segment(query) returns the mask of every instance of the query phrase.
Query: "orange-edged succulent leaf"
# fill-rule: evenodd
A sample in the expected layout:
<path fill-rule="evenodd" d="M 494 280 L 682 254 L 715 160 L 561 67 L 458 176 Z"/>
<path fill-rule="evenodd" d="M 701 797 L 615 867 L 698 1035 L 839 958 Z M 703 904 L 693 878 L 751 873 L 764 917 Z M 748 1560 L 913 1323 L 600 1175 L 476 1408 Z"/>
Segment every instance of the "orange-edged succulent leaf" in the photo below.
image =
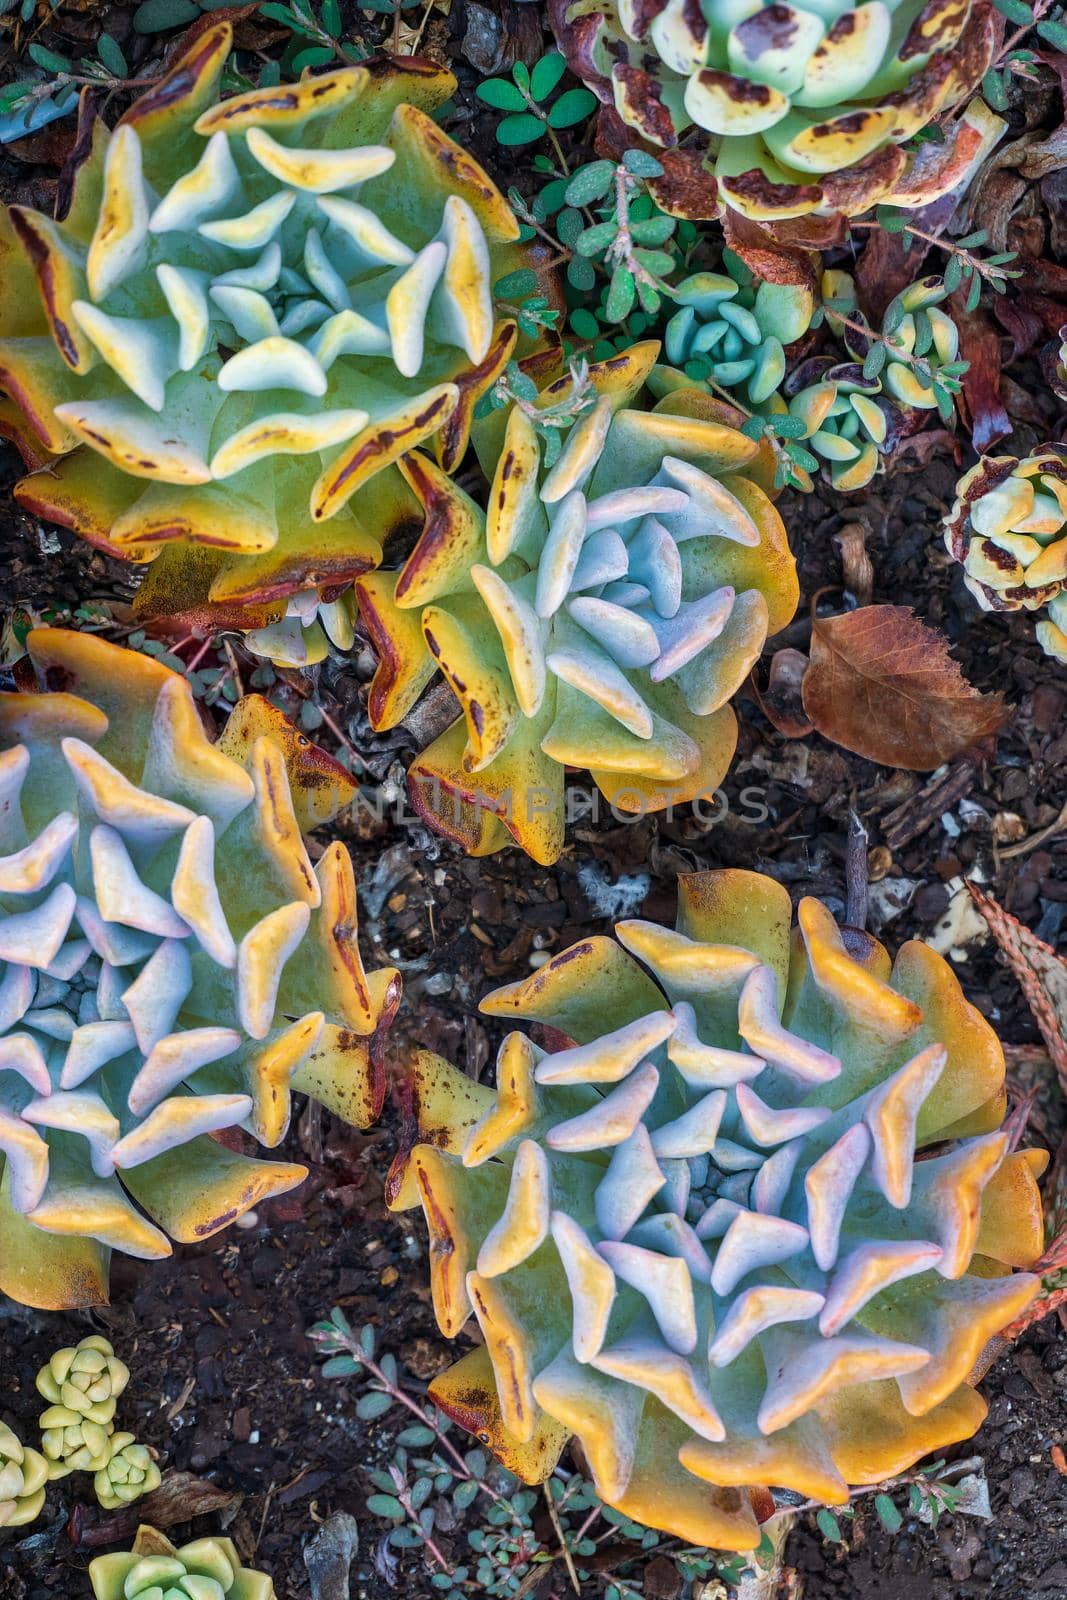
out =
<path fill-rule="evenodd" d="M 0 955 L 5 963 L 0 1122 L 4 1168 L 0 1210 L 0 1287 L 13 1298 L 51 1309 L 106 1300 L 108 1254 L 114 1248 L 145 1259 L 170 1253 L 170 1239 L 203 1239 L 306 1175 L 300 1165 L 256 1159 L 233 1144 L 238 1127 L 271 1148 L 286 1134 L 293 1088 L 309 1095 L 363 1127 L 379 1113 L 385 1084 L 376 1041 L 399 1004 L 399 975 L 392 969 L 366 972 L 357 946 L 355 881 L 345 847 L 330 844 L 313 868 L 302 832 L 330 819 L 355 791 L 350 775 L 259 696 L 239 702 L 219 743 L 208 740 L 187 680 L 154 660 L 88 635 L 37 628 L 26 641 L 39 692 L 0 695 Z"/>
<path fill-rule="evenodd" d="M 358 585 L 361 612 L 380 659 L 368 706 L 373 726 L 389 727 L 407 715 L 435 664 L 454 692 L 462 713 L 413 764 L 409 776 L 414 803 L 432 825 L 479 856 L 514 840 L 544 865 L 556 860 L 563 845 L 563 768 L 583 767 L 622 810 L 662 809 L 712 794 L 729 766 L 737 725 L 726 703 L 744 681 L 767 636 L 790 621 L 799 596 L 794 565 L 779 512 L 748 470 L 766 479 L 766 454 L 738 429 L 739 414 L 692 389 L 670 394 L 650 411 L 637 406 L 660 349 L 648 341 L 591 367 L 581 396 L 571 396 L 571 378 L 550 383 L 532 408 L 519 406 L 478 426 L 475 443 L 490 485 L 486 511 L 426 459 L 411 455 L 403 470 L 424 508 L 424 530 L 394 583 L 378 573 Z M 561 451 L 549 462 L 537 411 L 576 400 L 574 420 L 561 429 Z"/>
<path fill-rule="evenodd" d="M 529 355 L 532 343 L 495 309 L 491 285 L 519 262 L 519 223 L 489 177 L 432 119 L 456 85 L 451 74 L 427 60 L 379 58 L 292 84 L 218 98 L 233 29 L 225 21 L 201 31 L 164 77 L 130 107 L 112 132 L 83 116 L 76 149 L 81 164 L 60 220 L 15 205 L 0 220 L 0 267 L 6 290 L 0 314 L 0 387 L 20 415 L 19 440 L 35 472 L 17 488 L 24 505 L 136 563 L 166 556 L 138 603 L 141 616 L 175 625 L 265 622 L 253 609 L 309 593 L 333 604 L 331 591 L 378 564 L 383 540 L 409 499 L 391 465 L 415 445 L 430 443 L 450 470 L 465 452 L 474 405 L 515 353 Z M 330 625 L 289 606 L 283 631 L 256 641 L 291 660 L 294 634 Z M 189 581 L 180 567 L 197 546 L 220 558 Z M 390 478 L 390 493 L 372 502 L 363 493 L 380 474 Z"/>
<path fill-rule="evenodd" d="M 499 1051 L 496 1098 L 436 1058 L 421 1056 L 410 1069 L 414 1116 L 388 1190 L 393 1207 L 422 1204 L 430 1236 L 431 1283 L 441 1328 L 452 1337 L 475 1315 L 485 1344 L 439 1381 L 441 1405 L 520 1474 L 563 1432 L 576 1434 L 601 1498 L 625 1514 L 694 1543 L 752 1549 L 767 1485 L 832 1503 L 972 1434 L 986 1410 L 971 1385 L 983 1348 L 1032 1301 L 1039 1281 L 1025 1270 L 1041 1252 L 1040 1151 L 1013 1152 L 999 1128 L 955 1139 L 950 1128 L 998 1103 L 1005 1068 L 1000 1047 L 939 956 L 908 944 L 894 963 L 878 941 L 838 925 L 819 901 L 802 901 L 793 937 L 788 893 L 760 874 L 726 870 L 685 876 L 677 931 L 641 920 L 618 924 L 615 939 L 585 940 L 481 1004 L 487 1014 L 541 1022 L 548 1050 L 512 1031 Z"/>

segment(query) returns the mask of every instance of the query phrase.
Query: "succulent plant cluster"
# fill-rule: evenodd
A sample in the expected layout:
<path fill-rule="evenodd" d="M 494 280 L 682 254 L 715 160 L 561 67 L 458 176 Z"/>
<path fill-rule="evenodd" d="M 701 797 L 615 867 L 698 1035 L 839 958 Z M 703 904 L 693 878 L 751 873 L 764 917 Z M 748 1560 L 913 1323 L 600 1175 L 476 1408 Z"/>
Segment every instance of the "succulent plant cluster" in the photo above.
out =
<path fill-rule="evenodd" d="M 763 405 L 778 391 L 787 370 L 784 346 L 793 343 L 808 330 L 816 306 L 812 292 L 802 286 L 758 281 L 737 255 L 726 250 L 723 259 L 724 272 L 705 271 L 692 274 L 672 289 L 672 297 L 681 307 L 668 322 L 664 335 L 664 352 L 669 363 L 693 383 L 711 379 L 719 389 L 735 390 L 755 406 Z"/>
<path fill-rule="evenodd" d="M 1067 664 L 1067 447 L 1049 443 L 1023 459 L 1010 456 L 984 457 L 958 481 L 956 502 L 945 521 L 945 541 L 950 554 L 963 565 L 965 584 L 984 610 L 1004 612 L 1046 610 L 1046 615 L 1036 626 L 1037 637 L 1048 655 Z"/>
<path fill-rule="evenodd" d="M 38 1391 L 49 1404 L 38 1420 L 42 1435 L 42 1450 L 49 1463 L 49 1477 L 56 1480 L 76 1471 L 100 1471 L 109 1461 L 117 1402 L 129 1382 L 129 1370 L 115 1355 L 110 1342 L 99 1336 L 89 1336 L 74 1347 L 57 1350 L 35 1378 Z"/>
<path fill-rule="evenodd" d="M 51 1481 L 76 1472 L 92 1472 L 98 1501 L 106 1510 L 127 1504 L 158 1487 L 162 1477 L 151 1452 L 127 1432 L 115 1432 L 116 1406 L 129 1381 L 129 1371 L 105 1338 L 90 1335 L 76 1346 L 57 1350 L 36 1377 L 36 1388 L 49 1405 L 39 1418 L 43 1451 Z"/>
<path fill-rule="evenodd" d="M 176 1548 L 164 1535 L 151 1527 L 140 1527 L 131 1551 L 99 1556 L 90 1563 L 89 1574 L 95 1600 L 276 1600 L 272 1581 L 266 1574 L 244 1567 L 233 1541 L 222 1537 L 206 1537 Z"/>
<path fill-rule="evenodd" d="M 893 422 L 911 410 L 937 409 L 949 417 L 966 363 L 959 361 L 959 333 L 953 318 L 939 308 L 948 293 L 944 280 L 936 275 L 919 279 L 895 296 L 885 311 L 879 333 L 870 333 L 857 299 L 855 282 L 848 273 L 831 268 L 821 275 L 821 307 L 830 330 L 840 336 L 852 359 L 844 362 L 817 357 L 801 363 L 785 383 L 789 414 L 805 423 L 804 444 L 827 464 L 833 488 L 846 492 L 866 487 L 878 469 L 880 456 L 898 431 Z"/>
<path fill-rule="evenodd" d="M 625 811 L 660 809 L 714 791 L 733 754 L 737 725 L 728 704 L 768 637 L 791 620 L 797 600 L 795 569 L 782 524 L 766 493 L 745 472 L 760 469 L 758 445 L 736 429 L 736 414 L 693 388 L 669 395 L 650 412 L 633 406 L 659 354 L 651 342 L 590 368 L 581 408 L 564 430 L 559 458 L 548 467 L 537 419 L 572 389 L 569 378 L 550 385 L 538 399 L 488 421 L 475 440 L 490 488 L 487 513 L 416 453 L 402 465 L 425 510 L 425 529 L 400 574 L 378 571 L 356 583 L 361 612 L 380 659 L 367 707 L 374 728 L 392 727 L 406 715 L 438 667 L 457 696 L 462 714 L 411 766 L 409 782 L 414 802 L 430 823 L 480 856 L 515 840 L 543 864 L 555 861 L 562 847 L 564 767 L 587 768 L 608 800 Z"/>
<path fill-rule="evenodd" d="M 694 127 L 703 134 L 720 201 L 752 217 L 778 219 L 836 210 L 853 216 L 881 200 L 908 206 L 926 204 L 959 179 L 959 168 L 947 152 L 938 160 L 900 148 L 941 110 L 962 98 L 982 77 L 992 56 L 995 38 L 991 10 L 980 0 L 952 6 L 916 0 L 864 0 L 851 9 L 821 6 L 813 0 L 761 5 L 691 4 L 689 0 L 549 0 L 556 34 L 574 70 L 633 128 L 654 145 L 674 149 Z M 971 141 L 956 129 L 960 158 Z"/>
<path fill-rule="evenodd" d="M 105 1300 L 110 1250 L 147 1258 L 170 1254 L 170 1239 L 204 1239 L 262 1199 L 301 1182 L 305 1168 L 244 1155 L 245 1134 L 272 1148 L 286 1133 L 293 1089 L 308 1093 L 351 1122 L 366 1126 L 380 1110 L 384 1082 L 372 1038 L 399 1003 L 399 978 L 392 968 L 366 974 L 357 949 L 355 887 L 348 851 L 334 842 L 312 866 L 301 831 L 328 820 L 354 792 L 349 774 L 257 695 L 239 702 L 218 744 L 206 738 L 187 680 L 157 662 L 87 635 L 41 627 L 26 640 L 35 691 L 0 695 L 0 1063 L 0 1290 L 26 1303 L 53 1309 Z"/>
<path fill-rule="evenodd" d="M 44 1505 L 49 1474 L 48 1463 L 41 1453 L 23 1445 L 11 1428 L 0 1420 L 0 1528 L 25 1526 L 36 1519 Z"/>
<path fill-rule="evenodd" d="M 743 1550 L 759 1540 L 747 1488 L 765 1484 L 832 1502 L 974 1432 L 987 1408 L 967 1380 L 986 1342 L 1033 1299 L 1039 1280 L 1023 1272 L 1043 1249 L 1037 1151 L 1014 1152 L 1004 1129 L 1004 1057 L 992 1029 L 964 999 L 950 967 L 921 942 L 906 943 L 894 962 L 870 936 L 840 928 L 819 901 L 803 900 L 792 940 L 788 892 L 758 873 L 730 871 L 683 876 L 678 932 L 637 920 L 564 951 L 528 978 L 489 995 L 480 1008 L 492 1017 L 533 1019 L 560 1044 L 548 1053 L 517 1030 L 500 1047 L 495 1093 L 425 1052 L 412 1069 L 417 1131 L 390 1176 L 390 1201 L 397 1209 L 421 1203 L 428 1223 L 433 1299 L 441 1331 L 455 1337 L 473 1311 L 485 1342 L 431 1386 L 433 1399 L 532 1483 L 548 1475 L 569 1435 L 577 1434 L 603 1500 L 626 1515 L 700 1545 Z"/>
<path fill-rule="evenodd" d="M 804 442 L 827 467 L 833 488 L 845 493 L 865 487 L 877 472 L 880 454 L 888 438 L 889 418 L 887 405 L 879 399 L 882 387 L 878 379 L 865 379 L 862 365 L 857 362 L 820 364 L 816 379 L 803 385 L 788 401 L 788 412 L 805 424 Z"/>
<path fill-rule="evenodd" d="M 496 319 L 491 284 L 516 261 L 517 220 L 488 177 L 431 119 L 456 86 L 452 75 L 423 58 L 383 59 L 221 99 L 217 90 L 233 31 L 225 22 L 201 32 L 165 77 L 131 106 L 111 133 L 86 110 L 69 207 L 60 221 L 18 204 L 0 217 L 0 388 L 9 394 L 0 422 L 36 469 L 16 487 L 17 498 L 35 514 L 72 528 L 108 552 L 152 565 L 136 599 L 139 615 L 219 626 L 267 626 L 284 620 L 289 597 L 308 591 L 329 608 L 355 576 L 378 564 L 382 541 L 411 508 L 391 464 L 400 453 L 431 438 L 448 470 L 464 453 L 474 401 L 504 367 L 516 342 L 516 325 Z"/>

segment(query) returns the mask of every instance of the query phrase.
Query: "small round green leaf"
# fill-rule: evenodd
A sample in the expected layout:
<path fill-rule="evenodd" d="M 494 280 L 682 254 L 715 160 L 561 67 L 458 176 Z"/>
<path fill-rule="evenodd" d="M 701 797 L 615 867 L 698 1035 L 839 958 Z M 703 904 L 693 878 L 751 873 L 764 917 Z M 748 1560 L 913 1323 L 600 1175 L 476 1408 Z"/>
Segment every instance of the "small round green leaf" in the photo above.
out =
<path fill-rule="evenodd" d="M 530 79 L 530 91 L 534 99 L 539 102 L 544 101 L 557 86 L 566 69 L 565 58 L 557 52 L 551 52 L 539 60 L 532 69 Z"/>
<path fill-rule="evenodd" d="M 526 100 L 519 88 L 508 80 L 493 78 L 479 85 L 476 92 L 479 99 L 496 109 L 512 112 L 524 111 L 526 107 Z"/>
<path fill-rule="evenodd" d="M 589 89 L 575 88 L 564 92 L 549 110 L 548 120 L 552 128 L 557 129 L 567 128 L 580 122 L 591 115 L 597 104 L 596 98 Z"/>
<path fill-rule="evenodd" d="M 519 146 L 531 143 L 542 137 L 545 130 L 541 119 L 529 112 L 506 116 L 499 125 L 496 131 L 496 136 L 499 143 L 506 146 Z"/>

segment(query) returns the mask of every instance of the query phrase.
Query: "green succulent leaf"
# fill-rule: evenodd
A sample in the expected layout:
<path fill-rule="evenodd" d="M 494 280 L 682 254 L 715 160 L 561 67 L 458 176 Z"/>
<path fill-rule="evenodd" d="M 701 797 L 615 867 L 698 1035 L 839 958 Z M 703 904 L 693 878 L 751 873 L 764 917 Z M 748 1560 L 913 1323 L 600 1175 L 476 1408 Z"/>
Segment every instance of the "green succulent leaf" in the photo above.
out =
<path fill-rule="evenodd" d="M 402 1504 L 395 1496 L 386 1494 L 375 1494 L 368 1497 L 366 1501 L 367 1510 L 373 1515 L 388 1520 L 402 1520 L 407 1516 Z"/>
<path fill-rule="evenodd" d="M 1033 14 L 1030 6 L 1023 0 L 994 0 L 995 8 L 1010 21 L 1017 26 L 1027 26 L 1033 23 Z"/>
<path fill-rule="evenodd" d="M 633 273 L 620 263 L 613 271 L 605 307 L 607 317 L 612 322 L 621 322 L 633 309 L 636 298 L 636 286 Z"/>
<path fill-rule="evenodd" d="M 125 78 L 128 74 L 128 66 L 124 55 L 119 45 L 111 35 L 105 32 L 101 34 L 97 47 L 97 52 L 100 60 L 106 68 L 118 78 Z"/>
<path fill-rule="evenodd" d="M 590 258 L 601 254 L 608 249 L 618 234 L 618 223 L 613 219 L 583 229 L 572 242 L 580 254 Z"/>
<path fill-rule="evenodd" d="M 666 215 L 652 217 L 644 221 L 631 223 L 631 235 L 636 244 L 644 246 L 658 246 L 664 244 L 674 233 L 676 226 L 676 219 Z"/>
<path fill-rule="evenodd" d="M 505 299 L 516 299 L 532 293 L 538 288 L 537 274 L 531 269 L 523 268 L 514 271 L 497 280 L 493 287 L 495 295 Z"/>
<path fill-rule="evenodd" d="M 660 162 L 648 152 L 636 149 L 626 150 L 623 156 L 623 163 L 627 170 L 635 176 L 646 179 L 662 176 L 664 170 Z"/>
<path fill-rule="evenodd" d="M 891 1498 L 885 1494 L 875 1495 L 874 1504 L 874 1509 L 882 1525 L 888 1533 L 893 1534 L 898 1533 L 903 1524 L 903 1519 L 901 1514 Z"/>

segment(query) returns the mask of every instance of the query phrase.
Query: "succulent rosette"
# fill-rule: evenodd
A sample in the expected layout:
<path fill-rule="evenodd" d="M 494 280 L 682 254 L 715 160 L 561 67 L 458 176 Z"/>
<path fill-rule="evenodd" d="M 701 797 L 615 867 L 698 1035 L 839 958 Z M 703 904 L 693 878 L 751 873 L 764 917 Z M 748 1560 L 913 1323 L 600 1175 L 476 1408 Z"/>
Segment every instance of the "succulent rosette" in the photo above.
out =
<path fill-rule="evenodd" d="M 861 364 L 848 362 L 826 365 L 815 382 L 807 384 L 788 400 L 788 412 L 805 423 L 805 443 L 827 465 L 832 486 L 842 493 L 866 487 L 878 470 L 880 455 L 889 436 L 889 414 L 887 404 L 881 397 L 882 385 L 878 379 L 866 380 Z"/>
<path fill-rule="evenodd" d="M 956 184 L 988 140 L 998 136 L 1004 125 L 976 100 L 937 152 L 904 153 L 903 143 L 980 82 L 992 56 L 995 37 L 994 13 L 984 0 L 866 0 L 853 7 L 794 0 L 792 4 L 713 0 L 548 0 L 556 36 L 572 67 L 621 119 L 651 144 L 672 152 L 682 143 L 703 153 L 687 136 L 694 129 L 706 138 L 707 164 L 715 175 L 718 200 L 754 218 L 783 219 L 815 212 L 855 215 L 879 201 L 906 206 L 924 205 Z"/>
<path fill-rule="evenodd" d="M 146 1446 L 139 1444 L 131 1433 L 121 1432 L 113 1435 L 109 1441 L 107 1459 L 94 1473 L 94 1490 L 100 1505 L 106 1510 L 114 1510 L 154 1491 L 161 1483 L 161 1473 L 151 1453 Z"/>
<path fill-rule="evenodd" d="M 1048 610 L 1035 629 L 1044 651 L 1055 659 L 1067 663 L 1067 446 L 1049 443 L 1023 459 L 1010 456 L 983 457 L 958 481 L 956 502 L 945 520 L 945 543 L 952 557 L 963 564 L 965 583 L 984 611 L 1003 612 Z"/>
<path fill-rule="evenodd" d="M 693 383 L 711 379 L 721 389 L 735 390 L 756 407 L 765 404 L 778 389 L 786 373 L 785 345 L 793 343 L 808 330 L 815 308 L 814 294 L 805 286 L 758 281 L 735 253 L 727 251 L 724 256 L 724 272 L 703 271 L 691 275 L 672 288 L 671 295 L 680 307 L 665 326 L 664 351 L 668 362 Z"/>
<path fill-rule="evenodd" d="M 109 1251 L 147 1258 L 169 1255 L 171 1240 L 205 1239 L 261 1200 L 301 1182 L 305 1168 L 243 1154 L 244 1133 L 270 1149 L 285 1136 L 293 1089 L 311 1095 L 353 1124 L 367 1125 L 379 1112 L 385 1084 L 373 1037 L 399 1003 L 399 976 L 390 968 L 366 974 L 357 948 L 355 883 L 347 850 L 333 842 L 312 865 L 301 832 L 328 820 L 354 793 L 350 775 L 257 695 L 238 702 L 218 743 L 207 739 L 187 680 L 157 662 L 88 635 L 43 628 L 29 633 L 26 649 L 40 692 L 0 694 L 0 1289 L 27 1304 L 58 1309 L 106 1300 Z M 73 1426 L 82 1412 L 68 1373 L 59 1394 Z"/>
<path fill-rule="evenodd" d="M 564 767 L 587 768 L 606 797 L 625 812 L 660 809 L 711 793 L 726 771 L 736 743 L 736 719 L 728 704 L 768 637 L 792 619 L 799 591 L 782 521 L 764 490 L 746 474 L 764 475 L 760 447 L 737 430 L 738 413 L 692 388 L 669 395 L 650 412 L 634 405 L 658 357 L 659 345 L 649 342 L 590 368 L 584 407 L 562 431 L 562 450 L 550 467 L 536 423 L 540 412 L 576 393 L 570 378 L 551 385 L 531 404 L 477 430 L 475 440 L 490 487 L 487 512 L 417 453 L 401 465 L 425 509 L 425 530 L 400 573 L 378 571 L 356 583 L 361 613 L 380 660 L 367 705 L 373 727 L 389 728 L 404 718 L 439 667 L 458 699 L 461 714 L 409 769 L 412 800 L 431 824 L 479 856 L 516 841 L 540 863 L 552 863 L 562 849 Z"/>
<path fill-rule="evenodd" d="M 881 343 L 886 355 L 880 370 L 880 383 L 900 406 L 921 410 L 936 408 L 937 402 L 931 381 L 923 382 L 923 375 L 955 379 L 966 364 L 959 362 L 959 331 L 952 317 L 939 308 L 949 293 L 943 278 L 935 274 L 915 281 L 892 298 L 882 318 Z M 831 268 L 822 274 L 821 289 L 829 327 L 840 332 L 853 357 L 862 362 L 874 341 L 864 331 L 869 326 L 858 306 L 855 281 L 849 273 Z M 839 320 L 846 317 L 851 325 Z"/>
<path fill-rule="evenodd" d="M 201 33 L 162 80 L 135 102 L 111 133 L 85 109 L 70 202 L 60 220 L 14 205 L 0 218 L 0 387 L 11 397 L 0 418 L 35 468 L 15 492 L 32 513 L 72 528 L 109 553 L 152 564 L 137 597 L 137 613 L 213 625 L 265 626 L 282 620 L 290 595 L 312 589 L 329 605 L 354 576 L 378 564 L 383 538 L 412 508 L 392 463 L 399 454 L 431 438 L 447 471 L 464 455 L 474 401 L 504 367 L 516 343 L 516 324 L 495 318 L 491 284 L 517 262 L 518 222 L 486 174 L 431 119 L 456 86 L 452 75 L 424 58 L 383 59 L 219 100 L 219 78 L 231 44 L 231 27 L 223 22 Z"/>
<path fill-rule="evenodd" d="M 480 1437 L 510 1469 L 532 1483 L 550 1474 L 568 1437 L 577 1435 L 601 1498 L 627 1516 L 702 1546 L 746 1550 L 760 1539 L 750 1489 L 770 1486 L 831 1503 L 975 1432 L 987 1409 L 970 1382 L 986 1343 L 1031 1301 L 1040 1280 L 1024 1271 L 1043 1250 L 1038 1151 L 1014 1151 L 1004 1127 L 1004 1057 L 994 1032 L 966 1000 L 950 967 L 923 942 L 907 942 L 894 960 L 870 936 L 839 926 L 818 900 L 802 900 L 792 938 L 789 894 L 767 876 L 735 870 L 682 877 L 678 931 L 636 919 L 574 946 L 481 1003 L 488 1016 L 536 1020 L 549 1052 L 517 1030 L 500 1047 L 495 1092 L 425 1051 L 411 1068 L 415 1128 L 387 1186 L 394 1209 L 422 1204 L 430 1237 L 430 1278 L 439 1327 L 454 1338 L 474 1313 L 484 1341 L 430 1386 L 436 1404 Z"/>
<path fill-rule="evenodd" d="M 0 1528 L 23 1526 L 35 1520 L 44 1506 L 49 1475 L 48 1463 L 39 1452 L 23 1445 L 9 1426 L 0 1421 Z"/>
<path fill-rule="evenodd" d="M 178 1548 L 154 1528 L 141 1526 L 131 1551 L 99 1556 L 90 1563 L 89 1576 L 95 1600 L 276 1600 L 274 1586 L 268 1575 L 243 1567 L 233 1541 L 220 1537 L 207 1537 Z"/>

